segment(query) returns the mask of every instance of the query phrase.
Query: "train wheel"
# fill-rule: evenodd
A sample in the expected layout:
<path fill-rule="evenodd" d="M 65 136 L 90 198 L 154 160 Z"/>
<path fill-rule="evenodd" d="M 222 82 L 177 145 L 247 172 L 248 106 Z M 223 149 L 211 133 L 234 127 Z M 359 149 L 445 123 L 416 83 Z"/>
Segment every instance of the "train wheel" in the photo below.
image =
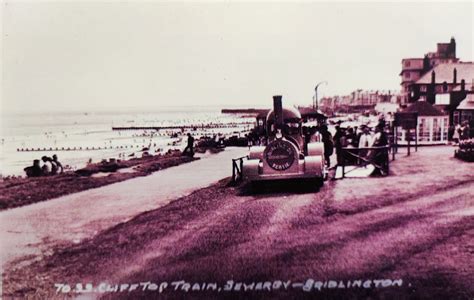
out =
<path fill-rule="evenodd" d="M 320 188 L 324 185 L 324 178 L 321 177 L 317 177 L 312 180 L 314 185 L 319 189 Z"/>

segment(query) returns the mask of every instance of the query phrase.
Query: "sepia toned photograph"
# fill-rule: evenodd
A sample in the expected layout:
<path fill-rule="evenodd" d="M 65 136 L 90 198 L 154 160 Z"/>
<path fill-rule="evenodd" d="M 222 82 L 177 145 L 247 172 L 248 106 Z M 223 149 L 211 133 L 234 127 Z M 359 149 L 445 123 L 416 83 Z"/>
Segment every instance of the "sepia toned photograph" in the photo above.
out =
<path fill-rule="evenodd" d="M 0 198 L 0 299 L 456 299 L 474 300 L 474 1 L 426 1 L 222 1 L 5 0 L 1 1 Z"/>

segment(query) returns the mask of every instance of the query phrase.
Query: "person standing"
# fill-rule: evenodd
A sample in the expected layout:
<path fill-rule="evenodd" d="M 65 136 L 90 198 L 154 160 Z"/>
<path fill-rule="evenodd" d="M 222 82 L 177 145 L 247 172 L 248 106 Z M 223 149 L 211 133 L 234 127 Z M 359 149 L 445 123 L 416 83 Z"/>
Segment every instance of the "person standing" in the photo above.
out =
<path fill-rule="evenodd" d="M 460 125 L 461 124 L 457 124 L 455 127 L 455 129 L 453 135 L 453 140 L 455 144 L 458 144 L 460 140 L 462 131 L 462 129 Z"/>
<path fill-rule="evenodd" d="M 334 146 L 336 150 L 337 166 L 342 165 L 342 145 L 341 140 L 344 134 L 340 126 L 340 122 L 337 123 L 339 124 L 335 126 L 336 130 L 335 135 L 334 133 L 333 140 Z"/>
<path fill-rule="evenodd" d="M 194 156 L 194 137 L 190 134 L 192 133 L 188 133 L 187 135 L 188 137 L 187 141 L 187 145 L 183 152 L 185 155 L 189 152 L 189 156 L 192 157 Z"/>
<path fill-rule="evenodd" d="M 324 147 L 324 154 L 326 166 L 329 168 L 330 166 L 330 158 L 333 153 L 334 149 L 334 144 L 332 136 L 328 129 L 326 125 L 322 125 L 320 129 L 321 139 L 323 143 Z"/>
<path fill-rule="evenodd" d="M 469 126 L 468 121 L 464 121 L 462 124 L 460 136 L 460 140 L 464 140 L 469 139 L 470 134 L 470 130 Z"/>
<path fill-rule="evenodd" d="M 362 130 L 362 133 L 359 139 L 359 146 L 358 144 L 359 149 L 362 148 L 368 148 L 372 146 L 373 142 L 372 143 L 372 138 L 370 134 L 370 128 L 366 126 L 364 126 Z M 362 157 L 366 157 L 368 153 L 368 150 L 364 149 L 363 150 L 359 150 L 359 156 Z"/>
<path fill-rule="evenodd" d="M 368 156 L 370 156 L 375 164 L 382 168 L 377 168 L 374 172 L 374 174 L 381 175 L 386 175 L 388 159 L 388 151 L 385 149 L 375 149 L 369 152 Z M 388 145 L 388 139 L 386 134 L 384 130 L 384 127 L 379 125 L 375 129 L 375 133 L 373 138 L 371 147 L 384 147 Z"/>

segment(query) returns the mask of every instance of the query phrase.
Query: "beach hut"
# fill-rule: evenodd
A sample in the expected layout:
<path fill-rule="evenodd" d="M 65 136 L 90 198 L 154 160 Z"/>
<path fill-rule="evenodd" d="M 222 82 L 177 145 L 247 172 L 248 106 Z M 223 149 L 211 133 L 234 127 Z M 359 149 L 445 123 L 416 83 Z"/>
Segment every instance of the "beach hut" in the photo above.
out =
<path fill-rule="evenodd" d="M 448 115 L 442 112 L 426 101 L 416 101 L 402 111 L 405 112 L 417 113 L 418 115 L 416 132 L 418 140 L 418 144 L 423 145 L 447 144 L 448 140 L 448 136 L 449 120 Z M 406 130 L 401 129 L 398 136 L 399 144 L 406 144 Z"/>

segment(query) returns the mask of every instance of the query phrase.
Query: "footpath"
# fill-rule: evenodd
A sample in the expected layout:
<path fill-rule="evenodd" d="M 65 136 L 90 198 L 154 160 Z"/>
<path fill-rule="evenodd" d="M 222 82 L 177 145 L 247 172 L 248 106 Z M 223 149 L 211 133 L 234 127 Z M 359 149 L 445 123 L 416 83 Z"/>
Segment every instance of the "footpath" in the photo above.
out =
<path fill-rule="evenodd" d="M 24 260 L 29 260 L 42 255 L 47 255 L 53 250 L 54 246 L 69 242 L 77 243 L 119 223 L 124 222 L 143 212 L 163 206 L 175 199 L 189 194 L 195 190 L 208 186 L 222 179 L 231 175 L 232 170 L 231 159 L 246 155 L 248 148 L 235 148 L 231 147 L 217 154 L 206 155 L 200 160 L 159 171 L 145 177 L 140 177 L 34 204 L 0 212 L 0 223 L 1 227 L 0 236 L 1 243 L 0 260 L 2 268 L 10 263 L 19 263 Z"/>

